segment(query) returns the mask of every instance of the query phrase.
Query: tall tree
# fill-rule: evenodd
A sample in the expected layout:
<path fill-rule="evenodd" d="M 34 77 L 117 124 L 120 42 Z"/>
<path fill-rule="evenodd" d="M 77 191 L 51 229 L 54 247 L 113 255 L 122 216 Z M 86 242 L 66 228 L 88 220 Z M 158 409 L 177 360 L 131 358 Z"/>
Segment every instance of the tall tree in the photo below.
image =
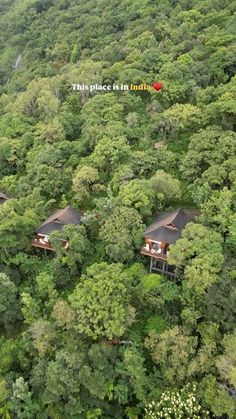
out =
<path fill-rule="evenodd" d="M 127 277 L 121 264 L 115 264 L 109 265 L 105 263 L 93 265 L 87 269 L 86 274 L 81 277 L 81 281 L 69 298 L 72 308 L 75 310 L 77 321 L 76 329 L 86 336 L 96 339 L 105 337 L 110 339 L 122 336 L 130 325 L 133 323 L 135 316 L 135 309 L 129 304 L 130 300 L 130 296 L 129 283 L 126 283 Z"/>

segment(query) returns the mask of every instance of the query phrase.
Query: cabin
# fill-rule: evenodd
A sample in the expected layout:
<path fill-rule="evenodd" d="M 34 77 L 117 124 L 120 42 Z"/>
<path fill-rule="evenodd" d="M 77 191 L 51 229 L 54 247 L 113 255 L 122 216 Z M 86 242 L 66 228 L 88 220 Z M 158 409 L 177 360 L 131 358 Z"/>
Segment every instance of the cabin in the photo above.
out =
<path fill-rule="evenodd" d="M 189 222 L 193 221 L 198 214 L 198 211 L 179 208 L 172 212 L 159 214 L 154 223 L 149 226 L 145 232 L 144 239 L 145 237 L 145 243 L 141 249 L 141 254 L 150 257 L 150 272 L 158 272 L 164 275 L 167 275 L 176 279 L 175 267 L 168 264 L 169 246 L 177 241 L 181 236 L 181 232 Z"/>
<path fill-rule="evenodd" d="M 32 246 L 36 248 L 40 248 L 45 250 L 54 251 L 54 250 L 50 241 L 50 234 L 54 231 L 60 231 L 65 226 L 71 224 L 78 225 L 81 223 L 82 213 L 80 213 L 75 210 L 70 206 L 69 206 L 64 209 L 59 209 L 40 225 L 36 230 L 35 238 L 32 241 Z M 65 250 L 68 248 L 69 244 L 67 240 L 62 240 L 62 244 Z"/>
<path fill-rule="evenodd" d="M 0 205 L 3 205 L 6 201 L 10 199 L 11 198 L 2 192 L 0 192 Z"/>

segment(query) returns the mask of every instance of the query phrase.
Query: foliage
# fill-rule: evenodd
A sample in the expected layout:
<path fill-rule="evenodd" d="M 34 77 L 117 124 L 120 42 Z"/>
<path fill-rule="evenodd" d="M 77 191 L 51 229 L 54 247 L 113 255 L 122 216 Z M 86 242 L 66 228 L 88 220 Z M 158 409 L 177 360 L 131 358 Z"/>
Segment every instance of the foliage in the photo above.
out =
<path fill-rule="evenodd" d="M 123 205 L 136 208 L 139 211 L 141 215 L 148 215 L 151 213 L 154 206 L 154 193 L 149 182 L 146 180 L 141 180 L 135 179 L 137 180 L 132 180 L 120 189 L 119 197 Z"/>
<path fill-rule="evenodd" d="M 214 283 L 218 279 L 216 274 L 220 271 L 223 261 L 222 249 L 221 244 L 222 240 L 220 235 L 213 230 L 211 230 L 202 225 L 198 224 L 189 223 L 183 232 L 182 237 L 177 243 L 170 248 L 170 257 L 169 259 L 170 263 L 184 269 L 184 275 L 186 287 L 189 289 L 194 289 L 199 293 L 204 292 L 205 289 Z"/>
<path fill-rule="evenodd" d="M 92 193 L 97 191 L 98 189 L 99 191 L 99 174 L 97 170 L 91 167 L 85 166 L 83 166 L 83 167 L 79 169 L 75 176 L 73 184 L 74 184 L 74 188 L 77 196 L 77 201 L 79 205 L 84 206 L 85 203 L 88 202 L 91 197 Z"/>
<path fill-rule="evenodd" d="M 106 337 L 111 339 L 114 337 L 119 337 L 123 335 L 127 327 L 134 321 L 135 315 L 135 309 L 129 303 L 129 298 L 127 279 L 121 264 L 114 264 L 110 265 L 103 263 L 93 265 L 88 268 L 85 276 L 82 276 L 80 284 L 78 284 L 75 290 L 69 299 L 72 307 L 75 311 L 77 320 L 77 324 L 76 328 L 79 332 L 95 339 L 99 337 Z"/>
<path fill-rule="evenodd" d="M 19 303 L 17 299 L 17 295 L 18 291 L 16 286 L 5 274 L 1 273 L 0 276 L 0 321 L 1 325 L 4 329 L 8 329 L 11 325 L 19 321 L 20 317 Z"/>
<path fill-rule="evenodd" d="M 11 198 L 0 206 L 0 416 L 4 418 L 73 418 L 77 419 L 163 417 L 202 417 L 235 418 L 235 277 L 236 223 L 235 212 L 236 174 L 235 96 L 236 92 L 235 59 L 235 1 L 225 0 L 96 1 L 56 0 L 1 0 L 0 9 L 0 190 Z M 189 223 L 176 243 L 169 247 L 168 262 L 176 267 L 177 280 L 147 272 L 149 258 L 140 254 L 144 231 L 161 212 L 170 212 L 179 207 L 197 209 L 199 213 L 193 223 Z M 54 251 L 32 248 L 31 243 L 37 227 L 57 209 L 70 205 L 83 213 L 80 225 L 68 225 L 49 234 Z M 151 91 L 131 90 L 73 90 L 72 84 L 89 85 L 149 84 Z M 151 85 L 158 81 L 163 83 L 163 89 L 157 93 Z"/>
<path fill-rule="evenodd" d="M 102 243 L 104 243 L 106 252 L 109 258 L 114 261 L 118 261 L 123 262 L 129 260 L 131 260 L 134 254 L 134 249 L 138 249 L 141 243 L 142 234 L 144 229 L 141 218 L 137 212 L 134 208 L 124 207 L 117 207 L 106 221 L 100 231 L 100 236 Z"/>
<path fill-rule="evenodd" d="M 198 402 L 197 398 L 196 385 L 193 386 L 192 391 L 189 385 L 187 385 L 179 391 L 167 392 L 162 393 L 160 400 L 156 403 L 152 400 L 145 409 L 145 419 L 151 419 L 162 418 L 162 417 L 179 419 L 186 418 L 205 418 L 209 417 L 209 411 L 205 411 Z"/>
<path fill-rule="evenodd" d="M 151 331 L 148 338 L 146 340 L 146 347 L 150 349 L 154 363 L 158 365 L 162 373 L 165 378 L 165 382 L 170 384 L 174 382 L 179 384 L 184 382 L 189 375 L 189 371 L 188 370 L 190 361 L 193 356 L 194 355 L 197 343 L 196 337 L 187 335 L 177 326 L 165 331 L 159 335 L 156 331 Z"/>

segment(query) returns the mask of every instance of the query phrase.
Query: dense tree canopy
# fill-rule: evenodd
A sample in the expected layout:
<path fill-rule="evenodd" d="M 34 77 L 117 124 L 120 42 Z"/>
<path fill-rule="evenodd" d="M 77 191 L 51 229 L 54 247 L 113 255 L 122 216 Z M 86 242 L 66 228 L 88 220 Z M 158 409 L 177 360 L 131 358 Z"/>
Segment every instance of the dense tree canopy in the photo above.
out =
<path fill-rule="evenodd" d="M 236 141 L 235 126 L 236 94 L 235 1 L 227 0 L 110 0 L 2 0 L 0 6 L 0 189 L 9 198 L 0 208 L 0 416 L 6 419 L 92 419 L 209 418 L 236 419 L 235 298 L 236 256 Z M 140 254 L 145 229 L 160 212 L 170 212 L 180 207 L 197 210 L 198 216 L 194 223 L 188 223 L 179 240 L 170 246 L 167 260 L 176 270 L 176 279 L 148 272 L 148 258 Z M 30 246 L 36 230 L 56 209 L 63 209 L 70 205 L 81 214 L 80 225 L 69 224 L 49 234 L 54 252 Z M 146 83 L 151 90 L 75 90 L 72 85 L 134 85 Z M 158 92 L 151 85 L 160 81 L 164 87 Z"/>

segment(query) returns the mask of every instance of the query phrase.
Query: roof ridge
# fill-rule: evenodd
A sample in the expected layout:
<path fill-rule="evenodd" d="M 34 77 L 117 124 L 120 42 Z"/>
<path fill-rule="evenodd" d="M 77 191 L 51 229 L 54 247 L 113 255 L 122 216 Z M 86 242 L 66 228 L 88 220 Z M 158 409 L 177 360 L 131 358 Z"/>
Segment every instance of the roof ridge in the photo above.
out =
<path fill-rule="evenodd" d="M 78 224 L 80 223 L 81 213 L 80 213 L 73 208 L 73 207 L 69 205 L 66 208 L 58 209 L 50 216 L 38 227 L 36 231 L 37 231 L 48 225 L 57 223 L 62 225 L 73 224 Z"/>
<path fill-rule="evenodd" d="M 170 212 L 168 212 L 160 213 L 156 219 L 152 224 L 148 226 L 145 233 L 149 233 L 154 230 L 161 227 L 168 228 L 168 224 L 169 224 L 173 223 L 178 230 L 179 228 L 179 219 L 183 218 L 185 221 L 188 217 L 189 218 L 184 209 L 185 208 L 180 207 Z"/>
<path fill-rule="evenodd" d="M 55 213 L 55 215 L 57 211 L 58 213 L 59 211 L 60 215 L 63 215 L 70 206 L 66 206 L 68 207 L 62 209 L 58 209 Z M 58 218 L 59 217 L 55 217 L 54 220 Z"/>

